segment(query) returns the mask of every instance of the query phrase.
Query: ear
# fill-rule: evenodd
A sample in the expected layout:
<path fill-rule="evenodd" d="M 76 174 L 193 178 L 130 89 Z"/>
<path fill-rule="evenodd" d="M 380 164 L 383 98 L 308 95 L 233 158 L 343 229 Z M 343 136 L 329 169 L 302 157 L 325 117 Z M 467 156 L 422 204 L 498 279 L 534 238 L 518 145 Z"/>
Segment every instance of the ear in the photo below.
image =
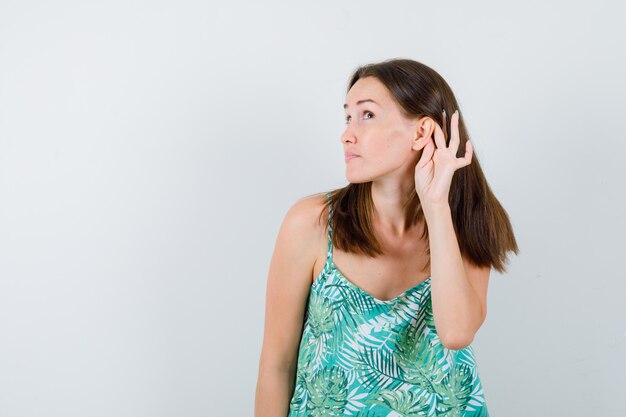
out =
<path fill-rule="evenodd" d="M 413 141 L 412 149 L 417 150 L 423 149 L 428 143 L 433 135 L 435 130 L 435 126 L 436 122 L 432 118 L 428 117 L 421 117 L 417 122 L 415 129 L 415 135 Z"/>

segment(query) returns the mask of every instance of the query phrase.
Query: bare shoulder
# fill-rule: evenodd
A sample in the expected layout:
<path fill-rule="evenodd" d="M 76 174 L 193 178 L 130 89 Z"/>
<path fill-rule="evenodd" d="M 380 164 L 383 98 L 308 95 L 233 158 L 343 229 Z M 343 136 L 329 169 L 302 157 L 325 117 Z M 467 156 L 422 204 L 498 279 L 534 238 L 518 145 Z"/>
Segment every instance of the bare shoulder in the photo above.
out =
<path fill-rule="evenodd" d="M 324 234 L 325 226 L 328 216 L 327 211 L 322 212 L 327 197 L 323 194 L 315 194 L 298 199 L 290 206 L 285 215 L 279 230 L 276 244 L 281 258 L 289 258 L 290 262 L 298 262 L 301 268 L 308 266 L 310 274 L 313 277 L 313 271 L 318 262 L 320 251 L 324 246 Z"/>
<path fill-rule="evenodd" d="M 306 233 L 311 233 L 314 237 L 319 235 L 323 230 L 326 223 L 328 214 L 326 210 L 323 214 L 322 210 L 328 198 L 323 194 L 316 194 L 301 198 L 294 203 L 289 209 L 286 218 L 297 228 Z"/>

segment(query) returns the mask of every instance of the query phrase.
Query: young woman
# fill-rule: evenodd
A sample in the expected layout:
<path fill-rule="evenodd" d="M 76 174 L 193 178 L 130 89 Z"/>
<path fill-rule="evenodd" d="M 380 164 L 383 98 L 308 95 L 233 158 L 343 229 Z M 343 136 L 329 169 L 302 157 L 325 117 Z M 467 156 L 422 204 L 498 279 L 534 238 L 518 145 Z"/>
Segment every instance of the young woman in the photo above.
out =
<path fill-rule="evenodd" d="M 341 138 L 345 155 L 347 187 L 302 198 L 289 209 L 279 231 L 267 281 L 264 339 L 260 360 L 255 405 L 255 417 L 300 416 L 488 416 L 487 405 L 471 343 L 485 319 L 487 310 L 487 291 L 490 269 L 506 272 L 507 252 L 519 253 L 508 215 L 490 190 L 473 149 L 450 87 L 436 71 L 421 63 L 406 59 L 395 59 L 359 67 L 351 77 L 344 106 L 347 126 Z"/>

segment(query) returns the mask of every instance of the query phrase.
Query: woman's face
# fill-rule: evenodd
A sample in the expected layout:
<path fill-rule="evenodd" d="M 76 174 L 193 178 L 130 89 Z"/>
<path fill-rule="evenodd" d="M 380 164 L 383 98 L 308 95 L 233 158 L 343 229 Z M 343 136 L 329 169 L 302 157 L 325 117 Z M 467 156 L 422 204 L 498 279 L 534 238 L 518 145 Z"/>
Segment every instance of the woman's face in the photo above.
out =
<path fill-rule="evenodd" d="M 414 175 L 414 170 L 421 150 L 427 143 L 425 137 L 432 128 L 432 119 L 425 117 L 419 120 L 405 118 L 400 108 L 387 89 L 377 78 L 369 76 L 358 80 L 349 91 L 344 104 L 346 128 L 341 137 L 345 153 L 353 153 L 360 156 L 353 158 L 346 158 L 346 178 L 351 183 L 361 183 L 383 178 L 405 178 Z"/>

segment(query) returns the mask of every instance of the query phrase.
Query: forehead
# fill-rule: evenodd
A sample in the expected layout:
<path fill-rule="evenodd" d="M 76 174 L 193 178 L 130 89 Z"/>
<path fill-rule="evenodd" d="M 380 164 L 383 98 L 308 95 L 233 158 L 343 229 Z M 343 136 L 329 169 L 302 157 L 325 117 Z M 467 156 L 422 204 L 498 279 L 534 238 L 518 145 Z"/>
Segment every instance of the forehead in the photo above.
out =
<path fill-rule="evenodd" d="M 389 92 L 385 86 L 377 78 L 369 76 L 359 79 L 350 89 L 346 96 L 346 104 L 350 107 L 354 107 L 357 101 L 367 99 L 371 99 L 383 106 L 389 104 L 391 101 L 391 97 Z"/>

